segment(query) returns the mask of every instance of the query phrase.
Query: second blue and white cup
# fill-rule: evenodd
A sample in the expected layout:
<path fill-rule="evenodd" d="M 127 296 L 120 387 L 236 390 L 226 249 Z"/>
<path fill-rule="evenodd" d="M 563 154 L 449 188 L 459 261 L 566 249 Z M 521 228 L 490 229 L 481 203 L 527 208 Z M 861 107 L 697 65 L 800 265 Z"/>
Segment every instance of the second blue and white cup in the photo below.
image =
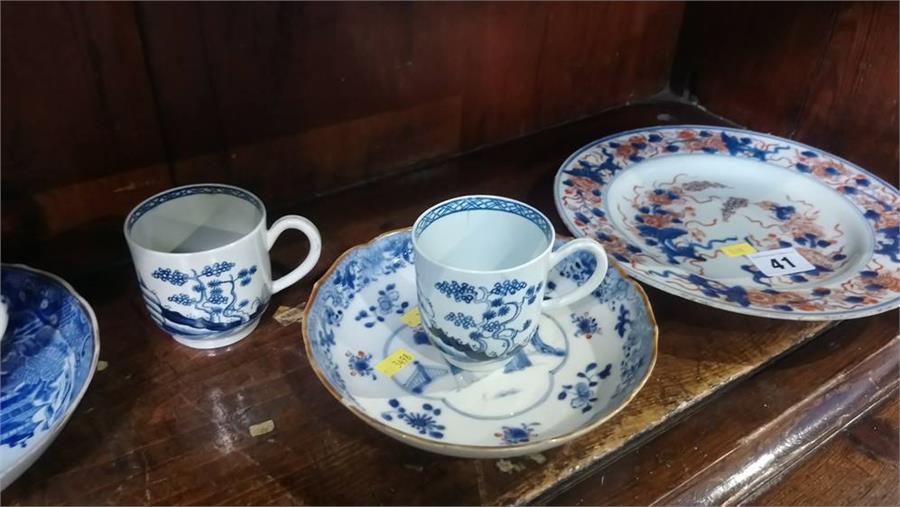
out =
<path fill-rule="evenodd" d="M 242 188 L 210 183 L 173 188 L 148 198 L 131 211 L 124 225 L 124 234 L 131 252 L 142 293 L 152 319 L 179 343 L 195 348 L 207 349 L 227 346 L 239 341 L 253 331 L 273 294 L 297 282 L 314 267 L 321 253 L 321 238 L 315 225 L 306 218 L 294 215 L 281 217 L 266 229 L 266 209 L 258 197 Z M 269 251 L 280 234 L 289 229 L 296 229 L 306 235 L 310 244 L 309 254 L 291 271 L 279 279 L 272 280 Z"/>
<path fill-rule="evenodd" d="M 555 231 L 549 219 L 533 207 L 512 199 L 486 195 L 459 197 L 442 202 L 425 211 L 414 223 L 412 236 L 415 258 L 417 293 L 423 324 L 432 342 L 443 354 L 448 362 L 462 369 L 482 371 L 497 368 L 530 341 L 537 329 L 542 311 L 568 306 L 593 292 L 601 284 L 609 265 L 604 249 L 598 242 L 588 238 L 575 239 L 553 253 Z M 578 251 L 588 251 L 597 258 L 597 268 L 585 283 L 570 293 L 545 301 L 544 296 L 548 273 L 554 265 Z"/>

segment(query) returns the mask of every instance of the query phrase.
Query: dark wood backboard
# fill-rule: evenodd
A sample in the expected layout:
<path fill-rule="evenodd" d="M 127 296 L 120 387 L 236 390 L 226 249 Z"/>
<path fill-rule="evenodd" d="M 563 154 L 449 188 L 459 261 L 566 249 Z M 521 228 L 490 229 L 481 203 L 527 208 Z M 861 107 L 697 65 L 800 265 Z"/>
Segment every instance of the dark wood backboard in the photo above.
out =
<path fill-rule="evenodd" d="M 683 6 L 673 3 L 4 3 L 2 9 L 2 140 L 4 239 L 27 234 L 47 237 L 106 218 L 118 220 L 139 200 L 167 186 L 202 181 L 220 181 L 248 187 L 274 206 L 302 201 L 316 194 L 365 181 L 387 173 L 516 137 L 662 91 L 668 82 Z"/>
<path fill-rule="evenodd" d="M 229 182 L 257 192 L 273 210 L 288 209 L 315 196 L 421 166 L 654 95 L 669 89 L 749 128 L 795 138 L 848 158 L 896 184 L 898 159 L 898 3 L 524 3 L 238 3 L 2 3 L 2 226 L 5 260 L 28 262 L 51 238 L 92 237 L 123 252 L 120 224 L 127 211 L 143 198 L 170 186 L 203 181 Z"/>

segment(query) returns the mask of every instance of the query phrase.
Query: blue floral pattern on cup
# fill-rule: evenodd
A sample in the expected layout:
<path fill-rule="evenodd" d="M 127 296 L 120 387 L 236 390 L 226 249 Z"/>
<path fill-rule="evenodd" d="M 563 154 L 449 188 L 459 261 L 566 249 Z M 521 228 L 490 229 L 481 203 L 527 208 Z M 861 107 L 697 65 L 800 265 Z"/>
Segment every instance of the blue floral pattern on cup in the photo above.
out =
<path fill-rule="evenodd" d="M 222 261 L 203 266 L 199 271 L 191 269 L 189 274 L 173 268 L 158 267 L 150 275 L 153 279 L 186 290 L 167 296 L 165 304 L 156 293 L 140 279 L 144 298 L 155 321 L 166 331 L 175 334 L 197 336 L 217 334 L 228 331 L 234 331 L 250 323 L 265 309 L 267 301 L 263 301 L 258 297 L 242 297 L 240 288 L 249 286 L 258 270 L 256 264 L 235 271 L 236 263 L 228 261 Z"/>
<path fill-rule="evenodd" d="M 435 283 L 436 290 L 447 298 L 473 307 L 470 312 L 450 312 L 444 316 L 444 320 L 457 329 L 463 331 L 471 341 L 467 344 L 474 351 L 467 351 L 465 344 L 460 343 L 450 334 L 435 323 L 431 323 L 433 335 L 439 339 L 447 346 L 459 351 L 469 357 L 479 359 L 506 356 L 524 343 L 516 338 L 523 332 L 533 331 L 532 321 L 527 319 L 519 325 L 515 325 L 524 307 L 535 304 L 544 282 L 531 285 L 517 279 L 508 279 L 494 284 L 491 288 L 474 286 L 467 283 L 453 280 Z"/>
<path fill-rule="evenodd" d="M 129 214 L 123 231 L 131 254 L 139 284 L 151 318 L 159 327 L 182 345 L 202 349 L 226 347 L 248 336 L 258 323 L 271 296 L 302 279 L 314 266 L 321 253 L 321 237 L 315 225 L 306 218 L 295 215 L 282 216 L 266 227 L 266 210 L 261 200 L 246 190 L 223 184 L 200 184 L 173 188 L 152 196 L 136 206 Z M 269 250 L 286 230 L 297 230 L 309 239 L 309 251 L 305 258 L 281 277 L 272 279 Z"/>

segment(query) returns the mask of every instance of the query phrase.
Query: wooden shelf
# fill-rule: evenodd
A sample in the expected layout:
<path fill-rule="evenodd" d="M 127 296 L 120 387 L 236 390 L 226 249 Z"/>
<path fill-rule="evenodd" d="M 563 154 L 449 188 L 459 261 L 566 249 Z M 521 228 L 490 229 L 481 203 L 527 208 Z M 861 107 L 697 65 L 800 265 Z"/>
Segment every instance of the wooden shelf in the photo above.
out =
<path fill-rule="evenodd" d="M 650 381 L 628 407 L 598 430 L 561 448 L 511 462 L 514 471 L 496 461 L 458 459 L 429 454 L 400 444 L 368 427 L 330 397 L 316 379 L 303 354 L 299 324 L 280 325 L 272 316 L 279 306 L 296 307 L 305 302 L 312 284 L 342 252 L 387 230 L 409 225 L 425 207 L 452 196 L 473 193 L 499 194 L 527 201 L 551 216 L 559 232 L 565 232 L 552 204 L 552 180 L 559 165 L 576 148 L 606 134 L 650 125 L 688 123 L 723 124 L 723 120 L 696 107 L 678 102 L 661 101 L 632 105 L 416 171 L 270 213 L 272 220 L 282 211 L 303 214 L 319 225 L 325 243 L 320 263 L 307 279 L 277 295 L 255 334 L 223 351 L 195 351 L 178 345 L 154 326 L 145 313 L 130 264 L 109 262 L 104 269 L 67 269 L 71 282 L 93 305 L 100 323 L 101 357 L 109 366 L 96 375 L 87 394 L 63 433 L 31 470 L 2 493 L 5 504 L 489 504 L 546 501 L 601 503 L 645 503 L 664 498 L 683 498 L 714 476 L 702 474 L 740 440 L 793 406 L 798 406 L 833 374 L 848 370 L 891 342 L 896 334 L 897 312 L 840 324 L 767 320 L 716 310 L 648 289 L 660 327 L 660 355 Z M 273 262 L 278 273 L 306 253 L 304 239 L 287 237 L 276 247 Z M 276 430 L 260 437 L 249 436 L 249 425 L 272 420 Z M 766 388 L 741 388 L 751 379 L 770 379 Z M 60 266 L 49 256 L 32 260 L 36 267 Z M 847 410 L 867 411 L 869 403 L 847 404 Z M 711 469 L 722 475 L 735 468 Z M 883 398 L 885 385 L 876 385 Z"/>

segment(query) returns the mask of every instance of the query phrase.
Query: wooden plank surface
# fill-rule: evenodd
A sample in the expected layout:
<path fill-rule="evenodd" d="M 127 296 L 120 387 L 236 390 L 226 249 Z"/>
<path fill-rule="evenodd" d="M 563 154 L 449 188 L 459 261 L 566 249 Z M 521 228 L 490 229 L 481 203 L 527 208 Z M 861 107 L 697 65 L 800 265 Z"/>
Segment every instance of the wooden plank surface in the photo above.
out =
<path fill-rule="evenodd" d="M 163 150 L 151 87 L 146 72 L 142 45 L 136 29 L 133 5 L 126 3 L 45 3 L 11 2 L 2 5 L 2 153 L 4 198 L 10 189 L 23 194 L 111 174 L 122 169 L 150 166 L 163 161 Z"/>
<path fill-rule="evenodd" d="M 132 3 L 44 3 L 11 2 L 3 4 L 0 43 L 2 58 L 2 112 L 0 116 L 2 147 L 2 228 L 5 252 L 22 255 L 41 247 L 38 241 L 107 216 L 122 217 L 135 202 L 173 183 L 167 164 L 152 90 L 146 71 L 142 44 L 138 34 Z"/>
<path fill-rule="evenodd" d="M 672 86 L 678 91 L 693 95 L 704 106 L 748 128 L 792 138 L 835 153 L 872 171 L 896 186 L 898 182 L 898 104 L 900 100 L 900 19 L 897 2 L 782 2 L 775 4 L 752 2 L 693 3 L 687 6 L 673 73 Z"/>
<path fill-rule="evenodd" d="M 271 202 L 284 203 L 376 177 L 413 164 L 491 144 L 594 113 L 627 100 L 650 96 L 665 88 L 680 24 L 681 3 L 452 3 L 351 2 L 262 4 L 226 3 L 175 5 L 162 3 L 139 5 L 151 72 L 161 100 L 163 126 L 169 138 L 178 183 L 214 179 L 246 186 Z"/>
<path fill-rule="evenodd" d="M 744 480 L 732 480 L 743 472 L 746 459 L 728 460 L 729 456 L 747 458 L 767 456 L 762 452 L 750 452 L 752 443 L 773 434 L 773 422 L 795 409 L 806 401 L 815 399 L 820 386 L 848 373 L 869 357 L 893 342 L 896 349 L 898 311 L 871 318 L 844 322 L 764 369 L 696 410 L 670 429 L 621 459 L 587 474 L 582 474 L 579 481 L 560 488 L 544 499 L 554 505 L 640 505 L 673 503 L 672 492 L 680 487 L 682 492 L 698 490 L 703 478 L 716 477 L 722 487 L 716 499 L 709 499 L 710 504 L 722 503 L 750 479 L 767 475 L 763 471 L 744 475 Z M 796 426 L 795 434 L 803 437 L 782 440 L 781 452 L 793 450 L 825 433 L 821 431 L 809 431 L 811 421 Z M 796 493 L 796 501 L 809 504 L 855 504 L 852 497 L 836 495 L 829 499 L 804 501 L 803 493 Z M 791 486 L 792 479 L 788 476 L 772 487 L 798 488 L 803 489 L 804 485 Z M 785 465 L 797 464 L 782 461 L 780 467 L 763 467 L 775 473 L 785 472 Z M 845 410 L 846 423 L 858 415 Z M 896 365 L 897 356 L 882 354 L 881 359 L 893 359 Z M 872 468 L 873 482 L 879 479 Z M 831 480 L 841 481 L 838 473 Z M 823 466 L 819 471 L 824 474 L 828 471 Z M 863 410 L 870 407 L 863 403 Z"/>
<path fill-rule="evenodd" d="M 660 325 L 660 355 L 652 378 L 631 404 L 607 424 L 588 435 L 561 448 L 514 462 L 512 474 L 497 461 L 447 458 L 406 447 L 359 422 L 319 385 L 305 358 L 297 324 L 280 325 L 271 315 L 278 306 L 296 307 L 305 301 L 312 283 L 341 252 L 384 231 L 407 225 L 427 206 L 450 196 L 468 193 L 494 193 L 524 199 L 555 218 L 550 183 L 560 163 L 575 148 L 604 134 L 664 122 L 720 122 L 704 111 L 676 102 L 634 105 L 420 171 L 283 210 L 306 215 L 318 224 L 324 239 L 323 258 L 309 278 L 277 295 L 254 335 L 226 350 L 207 352 L 182 348 L 153 326 L 146 315 L 129 266 L 69 273 L 70 280 L 94 306 L 101 324 L 102 359 L 110 365 L 97 376 L 67 428 L 36 465 L 3 493 L 4 504 L 297 504 L 474 504 L 527 503 L 544 498 L 561 485 L 591 467 L 603 464 L 676 423 L 686 412 L 827 329 L 827 323 L 778 321 L 720 312 L 652 290 L 648 291 Z M 283 272 L 305 253 L 305 241 L 287 235 L 274 250 L 276 272 Z M 253 438 L 247 428 L 270 419 L 276 428 L 269 434 Z"/>
<path fill-rule="evenodd" d="M 751 502 L 759 493 L 817 450 L 841 430 L 866 413 L 880 402 L 895 394 L 900 380 L 900 338 L 896 337 L 861 361 L 818 386 L 812 393 L 768 423 L 740 440 L 734 450 L 711 464 L 686 482 L 678 486 L 654 503 L 660 505 L 735 505 Z"/>
<path fill-rule="evenodd" d="M 881 406 L 855 423 L 826 445 L 807 461 L 784 477 L 778 484 L 753 500 L 756 505 L 786 506 L 791 505 L 825 505 L 838 502 L 844 505 L 876 505 L 893 506 L 900 505 L 900 468 L 898 464 L 900 424 L 900 392 L 895 391 Z"/>
<path fill-rule="evenodd" d="M 108 219 L 122 219 L 131 205 L 167 186 L 213 180 L 247 187 L 272 204 L 289 205 L 325 192 L 594 114 L 606 108 L 661 92 L 668 81 L 683 6 L 681 2 L 629 3 L 225 2 L 89 3 L 8 3 L 2 7 L 2 90 L 3 236 L 10 245 L 26 252 L 36 247 L 31 238 L 45 239 Z"/>

